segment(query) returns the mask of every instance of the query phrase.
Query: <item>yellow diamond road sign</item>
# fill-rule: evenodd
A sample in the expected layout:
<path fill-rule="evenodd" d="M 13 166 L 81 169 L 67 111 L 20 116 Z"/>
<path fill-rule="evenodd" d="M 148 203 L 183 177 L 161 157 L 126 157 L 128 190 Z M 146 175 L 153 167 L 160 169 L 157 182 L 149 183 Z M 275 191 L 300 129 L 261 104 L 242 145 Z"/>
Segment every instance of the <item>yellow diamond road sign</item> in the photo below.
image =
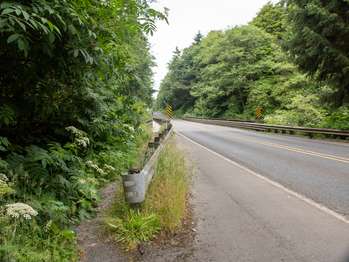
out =
<path fill-rule="evenodd" d="M 263 114 L 263 111 L 262 107 L 257 107 L 256 110 L 256 119 L 261 119 Z"/>
<path fill-rule="evenodd" d="M 167 106 L 165 110 L 166 114 L 170 119 L 173 118 L 173 111 L 172 106 L 168 105 Z"/>

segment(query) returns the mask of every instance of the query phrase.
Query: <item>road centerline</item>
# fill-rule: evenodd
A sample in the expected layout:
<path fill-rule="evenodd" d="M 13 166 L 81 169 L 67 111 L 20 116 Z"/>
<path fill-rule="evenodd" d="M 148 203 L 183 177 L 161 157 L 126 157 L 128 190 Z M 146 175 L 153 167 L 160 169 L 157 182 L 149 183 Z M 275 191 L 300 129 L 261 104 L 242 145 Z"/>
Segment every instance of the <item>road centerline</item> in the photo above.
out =
<path fill-rule="evenodd" d="M 289 146 L 285 145 L 272 143 L 266 142 L 262 142 L 255 139 L 244 139 L 238 138 L 240 139 L 249 142 L 253 142 L 259 144 L 268 146 L 276 148 L 283 149 L 290 151 L 318 157 L 336 161 L 349 164 L 349 158 L 342 157 L 334 155 L 321 153 L 317 152 Z"/>

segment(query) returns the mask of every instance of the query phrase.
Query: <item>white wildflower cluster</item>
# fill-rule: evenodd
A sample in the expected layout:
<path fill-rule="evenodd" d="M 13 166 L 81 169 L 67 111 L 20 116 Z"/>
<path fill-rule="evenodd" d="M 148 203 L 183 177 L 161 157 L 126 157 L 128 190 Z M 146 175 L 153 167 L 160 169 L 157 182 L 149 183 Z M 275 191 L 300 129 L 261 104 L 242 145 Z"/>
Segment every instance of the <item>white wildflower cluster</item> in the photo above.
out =
<path fill-rule="evenodd" d="M 86 184 L 87 183 L 86 179 L 81 178 L 79 179 L 78 180 L 79 184 Z"/>
<path fill-rule="evenodd" d="M 92 177 L 88 177 L 90 178 L 86 178 L 87 183 L 90 184 L 98 184 L 98 180 Z"/>
<path fill-rule="evenodd" d="M 114 167 L 106 164 L 104 165 L 104 169 L 108 171 L 108 172 L 112 172 L 116 170 Z"/>
<path fill-rule="evenodd" d="M 9 179 L 8 179 L 6 175 L 2 173 L 0 173 L 0 197 L 5 195 L 13 193 L 14 191 L 8 184 Z"/>
<path fill-rule="evenodd" d="M 19 218 L 23 218 L 27 220 L 29 220 L 33 217 L 37 216 L 38 214 L 38 212 L 28 205 L 23 203 L 15 203 L 13 204 L 9 204 L 5 205 L 6 211 L 6 215 L 9 217 L 17 219 Z"/>
<path fill-rule="evenodd" d="M 98 165 L 91 161 L 87 161 L 86 164 L 89 167 L 93 169 L 98 173 L 102 175 L 105 175 L 106 173 L 103 169 L 98 166 Z"/>
<path fill-rule="evenodd" d="M 89 147 L 87 146 L 91 143 L 90 142 L 89 138 L 85 137 L 83 137 L 75 139 L 76 143 L 80 146 L 85 147 L 83 148 Z"/>
<path fill-rule="evenodd" d="M 80 178 L 78 179 L 78 183 L 81 185 L 94 185 L 98 184 L 98 183 L 97 179 L 96 179 L 92 177 L 86 177 L 84 178 Z"/>
<path fill-rule="evenodd" d="M 71 133 L 76 136 L 84 136 L 85 134 L 84 132 L 80 130 L 73 126 L 69 126 L 69 127 L 64 128 Z"/>
<path fill-rule="evenodd" d="M 70 132 L 70 133 L 74 135 L 75 139 L 74 140 L 77 145 L 82 147 L 85 148 L 89 146 L 90 142 L 89 138 L 87 137 L 85 132 L 81 130 L 80 130 L 73 126 L 68 126 L 70 127 L 66 127 L 66 130 Z"/>
<path fill-rule="evenodd" d="M 0 174 L 0 181 L 6 182 L 10 181 L 9 180 L 5 174 L 1 173 Z"/>
<path fill-rule="evenodd" d="M 101 3 L 102 5 L 107 7 L 108 5 L 109 7 L 109 1 L 107 0 L 101 0 Z"/>

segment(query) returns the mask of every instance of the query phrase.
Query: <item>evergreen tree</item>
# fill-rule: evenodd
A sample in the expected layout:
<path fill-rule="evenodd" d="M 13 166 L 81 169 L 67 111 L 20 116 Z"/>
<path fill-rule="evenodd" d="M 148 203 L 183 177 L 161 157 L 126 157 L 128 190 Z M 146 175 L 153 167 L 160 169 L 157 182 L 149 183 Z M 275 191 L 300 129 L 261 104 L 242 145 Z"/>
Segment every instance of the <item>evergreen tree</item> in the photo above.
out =
<path fill-rule="evenodd" d="M 312 0 L 288 0 L 289 20 L 292 26 L 292 31 L 289 35 L 287 44 L 286 46 L 294 61 L 303 70 L 318 80 L 330 83 L 337 93 L 334 101 L 337 106 L 349 101 L 349 5 L 349 1 L 339 0 L 326 1 Z"/>
<path fill-rule="evenodd" d="M 201 32 L 200 30 L 196 35 L 194 39 L 194 43 L 197 44 L 199 44 L 201 41 L 203 37 L 202 33 Z"/>
<path fill-rule="evenodd" d="M 175 58 L 176 57 L 180 57 L 181 53 L 180 49 L 176 46 L 175 50 L 173 51 L 174 57 Z"/>

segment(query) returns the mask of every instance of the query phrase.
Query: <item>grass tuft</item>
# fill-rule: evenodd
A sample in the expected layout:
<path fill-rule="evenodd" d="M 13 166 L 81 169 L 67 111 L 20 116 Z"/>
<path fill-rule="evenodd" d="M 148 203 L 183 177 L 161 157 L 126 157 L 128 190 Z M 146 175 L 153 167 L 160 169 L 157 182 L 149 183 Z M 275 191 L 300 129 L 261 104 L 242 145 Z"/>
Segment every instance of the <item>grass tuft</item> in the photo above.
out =
<path fill-rule="evenodd" d="M 161 229 L 160 224 L 158 217 L 154 214 L 145 214 L 137 210 L 132 210 L 132 209 L 127 212 L 126 218 L 110 218 L 106 220 L 107 226 L 113 231 L 117 233 L 115 238 L 118 242 L 125 243 L 128 249 L 132 249 L 136 247 L 139 242 L 147 241 L 153 238 Z"/>

